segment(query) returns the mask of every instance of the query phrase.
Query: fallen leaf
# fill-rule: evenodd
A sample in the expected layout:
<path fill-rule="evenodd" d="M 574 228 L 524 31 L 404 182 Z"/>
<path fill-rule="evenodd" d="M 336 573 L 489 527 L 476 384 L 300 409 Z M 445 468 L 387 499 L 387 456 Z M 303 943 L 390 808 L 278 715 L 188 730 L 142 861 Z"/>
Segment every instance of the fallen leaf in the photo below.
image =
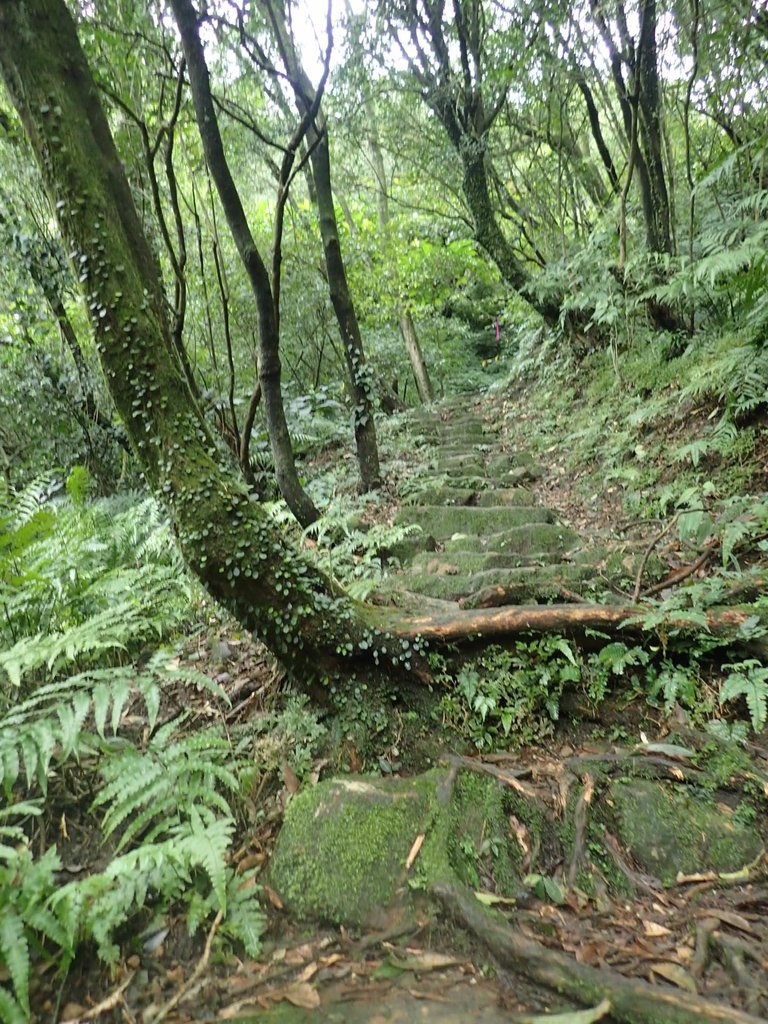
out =
<path fill-rule="evenodd" d="M 643 925 L 645 934 L 650 937 L 659 937 L 671 935 L 671 930 L 664 926 L 653 921 L 647 920 L 643 920 Z"/>
<path fill-rule="evenodd" d="M 577 1011 L 568 1011 L 563 1013 L 516 1017 L 517 1024 L 593 1024 L 607 1016 L 611 1009 L 611 1002 L 606 998 L 598 1005 L 589 1009 Z"/>
<path fill-rule="evenodd" d="M 317 991 L 310 984 L 303 982 L 298 982 L 277 993 L 281 998 L 297 1007 L 305 1009 L 316 1009 L 320 1004 L 320 997 Z"/>
<path fill-rule="evenodd" d="M 697 990 L 695 981 L 689 973 L 681 967 L 672 963 L 655 963 L 650 965 L 650 971 L 679 988 L 695 994 Z"/>
<path fill-rule="evenodd" d="M 278 910 L 283 910 L 284 906 L 283 902 L 275 890 L 268 885 L 264 884 L 263 890 L 269 901 L 274 908 Z"/>
<path fill-rule="evenodd" d="M 487 892 L 474 891 L 475 898 L 485 906 L 493 906 L 500 905 L 517 906 L 517 901 L 515 898 L 503 897 Z"/>
<path fill-rule="evenodd" d="M 450 966 L 455 966 L 459 961 L 453 956 L 431 951 L 425 952 L 403 958 L 390 955 L 389 962 L 400 970 L 405 971 L 424 972 L 443 969 Z"/>
<path fill-rule="evenodd" d="M 290 795 L 294 795 L 300 790 L 300 782 L 298 777 L 296 774 L 287 763 L 282 763 L 282 774 L 285 787 Z"/>
<path fill-rule="evenodd" d="M 707 909 L 703 916 L 710 918 L 716 918 L 721 922 L 749 934 L 754 934 L 754 929 L 750 922 L 742 916 L 732 911 Z"/>

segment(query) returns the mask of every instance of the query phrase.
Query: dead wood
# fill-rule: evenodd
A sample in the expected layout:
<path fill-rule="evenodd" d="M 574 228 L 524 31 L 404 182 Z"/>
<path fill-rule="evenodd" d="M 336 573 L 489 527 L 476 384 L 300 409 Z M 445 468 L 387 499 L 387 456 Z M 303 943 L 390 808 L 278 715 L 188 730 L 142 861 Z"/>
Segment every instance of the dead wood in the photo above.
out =
<path fill-rule="evenodd" d="M 500 915 L 485 908 L 466 890 L 447 882 L 435 884 L 432 891 L 451 918 L 474 933 L 503 965 L 586 1006 L 592 1006 L 604 999 L 610 1000 L 612 1019 L 629 1024 L 766 1024 L 761 1018 L 662 984 L 652 985 L 642 980 L 627 978 L 607 968 L 598 969 L 578 962 L 566 954 L 546 947 L 524 936 L 506 923 Z"/>

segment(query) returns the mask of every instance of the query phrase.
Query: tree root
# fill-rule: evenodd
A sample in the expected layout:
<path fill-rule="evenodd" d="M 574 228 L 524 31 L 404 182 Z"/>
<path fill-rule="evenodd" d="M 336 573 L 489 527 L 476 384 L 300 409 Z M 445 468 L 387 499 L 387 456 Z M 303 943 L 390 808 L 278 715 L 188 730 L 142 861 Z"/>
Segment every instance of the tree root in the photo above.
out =
<path fill-rule="evenodd" d="M 468 891 L 448 882 L 433 885 L 432 892 L 452 919 L 475 934 L 502 964 L 586 1006 L 592 1006 L 604 999 L 610 1000 L 612 1019 L 629 1024 L 764 1024 L 761 1018 L 665 985 L 652 985 L 642 980 L 626 978 L 606 968 L 599 969 L 580 963 L 560 951 L 552 950 L 522 935 L 507 924 L 500 915 L 481 906 Z"/>
<path fill-rule="evenodd" d="M 636 605 L 583 605 L 553 604 L 549 605 L 508 606 L 497 609 L 462 610 L 451 604 L 444 610 L 431 609 L 427 614 L 405 616 L 399 609 L 376 607 L 369 619 L 371 623 L 401 639 L 434 641 L 445 644 L 510 637 L 529 632 L 583 635 L 590 630 L 601 631 L 610 635 L 637 636 L 653 630 L 703 632 L 735 640 L 739 640 L 739 631 L 751 616 L 745 611 L 728 608 L 712 608 L 706 614 L 706 623 L 687 617 L 683 611 L 659 618 L 657 610 L 650 606 Z M 764 641 L 759 641 L 758 646 L 768 648 Z"/>

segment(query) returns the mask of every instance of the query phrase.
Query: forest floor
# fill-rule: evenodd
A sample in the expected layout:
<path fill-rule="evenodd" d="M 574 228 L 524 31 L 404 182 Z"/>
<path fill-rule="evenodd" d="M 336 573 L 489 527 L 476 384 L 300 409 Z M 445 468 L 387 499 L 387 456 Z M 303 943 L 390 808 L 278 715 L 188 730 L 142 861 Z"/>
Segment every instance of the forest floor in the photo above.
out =
<path fill-rule="evenodd" d="M 458 926 L 428 903 L 379 909 L 361 926 L 297 924 L 276 888 L 264 883 L 269 922 L 262 957 L 253 962 L 215 952 L 216 923 L 202 938 L 188 939 L 183 915 L 147 932 L 111 975 L 79 960 L 62 990 L 42 978 L 36 1000 L 39 1020 L 129 1022 L 255 1021 L 269 1024 L 439 1022 L 528 1020 L 535 1014 L 560 1013 L 559 1024 L 586 1024 L 595 1020 L 757 1021 L 768 1016 L 768 881 L 765 868 L 766 815 L 745 809 L 763 806 L 768 789 L 768 742 L 757 736 L 744 757 L 728 763 L 696 719 L 676 704 L 670 709 L 641 702 L 637 693 L 615 692 L 596 709 L 583 700 L 562 703 L 559 723 L 522 749 L 473 743 L 456 727 L 410 729 L 407 723 L 425 711 L 419 699 L 395 717 L 401 727 L 372 727 L 368 742 L 344 732 L 334 764 L 320 758 L 303 780 L 305 788 L 335 770 L 408 775 L 448 755 L 461 761 L 461 770 L 488 778 L 537 804 L 548 821 L 564 820 L 567 808 L 582 808 L 567 840 L 536 833 L 533 822 L 508 812 L 509 842 L 523 851 L 523 871 L 539 880 L 503 892 L 491 855 L 478 838 L 475 851 L 478 887 L 498 896 L 512 930 L 536 943 L 544 973 L 549 952 L 562 952 L 609 977 L 644 981 L 653 990 L 702 996 L 701 1007 L 654 1016 L 653 1004 L 611 1016 L 611 1000 L 560 996 L 519 962 L 515 971 L 482 930 Z M 415 475 L 404 474 L 386 513 L 396 524 L 420 526 L 399 551 L 403 569 L 382 586 L 384 601 L 406 590 L 424 602 L 455 602 L 464 607 L 490 607 L 505 603 L 622 601 L 671 590 L 707 575 L 711 562 L 672 538 L 665 521 L 628 515 L 623 487 L 606 482 L 606 466 L 575 467 L 562 433 L 545 434 L 540 411 L 520 389 L 436 406 L 434 410 L 408 415 Z M 748 824 L 748 862 L 687 864 L 671 879 L 657 877 L 616 821 L 613 835 L 591 803 L 595 788 L 605 803 L 610 779 L 629 764 L 633 779 L 702 792 L 727 833 Z M 231 698 L 228 710 L 212 709 L 208 695 L 187 708 L 190 726 L 222 714 L 227 725 L 257 720 L 279 701 L 280 675 L 262 651 L 234 628 L 189 638 L 179 657 L 214 678 Z M 303 784 L 284 763 L 252 794 L 250 823 L 234 856 L 239 867 L 268 867 L 286 810 Z M 72 873 L 100 858 L 99 836 L 80 832 L 72 813 L 59 850 Z M 577 862 L 591 861 L 589 886 L 574 884 Z M 608 837 L 600 851 L 590 828 L 592 815 Z"/>

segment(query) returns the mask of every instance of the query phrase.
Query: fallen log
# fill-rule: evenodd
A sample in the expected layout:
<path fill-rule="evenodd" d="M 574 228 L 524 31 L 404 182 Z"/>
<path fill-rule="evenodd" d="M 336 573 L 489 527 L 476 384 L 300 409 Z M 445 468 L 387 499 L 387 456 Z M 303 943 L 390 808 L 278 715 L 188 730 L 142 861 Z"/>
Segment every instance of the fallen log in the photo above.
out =
<path fill-rule="evenodd" d="M 432 892 L 448 914 L 459 926 L 467 928 L 483 943 L 501 964 L 585 1006 L 592 1006 L 604 999 L 610 1001 L 610 1019 L 627 1024 L 765 1024 L 764 1019 L 663 984 L 654 985 L 639 979 L 627 978 L 607 968 L 598 969 L 578 962 L 563 952 L 551 949 L 523 935 L 505 922 L 500 915 L 485 908 L 467 890 L 448 882 L 440 882 L 433 886 Z"/>

